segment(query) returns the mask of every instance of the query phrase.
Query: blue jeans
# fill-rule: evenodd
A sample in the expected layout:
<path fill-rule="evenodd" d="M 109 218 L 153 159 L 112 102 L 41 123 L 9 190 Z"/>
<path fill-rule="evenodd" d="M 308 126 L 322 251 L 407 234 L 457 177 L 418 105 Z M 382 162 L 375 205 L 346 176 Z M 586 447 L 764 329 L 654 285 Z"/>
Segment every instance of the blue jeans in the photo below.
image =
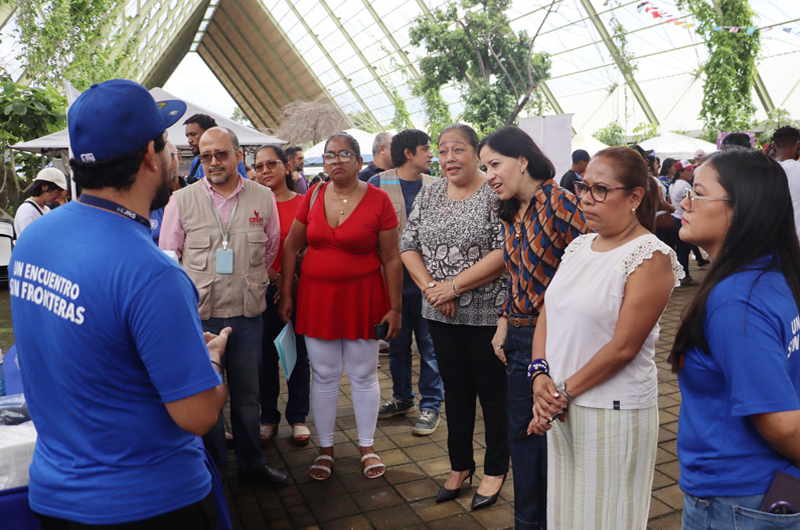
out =
<path fill-rule="evenodd" d="M 402 328 L 398 337 L 390 341 L 390 371 L 393 382 L 393 398 L 405 401 L 413 399 L 415 395 L 412 386 L 412 330 L 415 336 L 421 360 L 418 386 L 421 397 L 419 409 L 439 413 L 444 396 L 444 388 L 428 326 L 428 321 L 421 316 L 422 294 L 418 288 L 413 291 L 404 291 L 402 297 Z"/>
<path fill-rule="evenodd" d="M 216 334 L 229 325 L 233 330 L 228 340 L 222 361 L 222 365 L 226 372 L 230 399 L 231 422 L 237 461 L 242 471 L 251 472 L 264 465 L 266 461 L 260 447 L 259 400 L 259 374 L 261 363 L 262 334 L 263 330 L 262 316 L 254 317 L 212 318 L 202 321 L 203 330 Z M 224 433 L 222 412 L 217 423 L 203 438 L 204 443 L 224 477 L 227 466 L 228 454 Z"/>
<path fill-rule="evenodd" d="M 734 497 L 714 497 L 703 499 L 695 497 L 685 493 L 682 520 L 682 530 L 800 530 L 800 514 L 782 515 L 757 511 L 765 496 L 761 495 Z"/>
<path fill-rule="evenodd" d="M 273 300 L 278 288 L 271 284 L 267 291 L 267 308 L 262 316 L 264 325 L 263 336 L 263 359 L 260 374 L 260 397 L 261 411 L 260 422 L 268 424 L 280 424 L 281 414 L 278 408 L 278 401 L 280 390 L 279 363 L 278 352 L 273 342 L 285 326 L 278 314 L 278 305 Z M 310 370 L 304 336 L 296 335 L 297 362 L 288 382 L 288 398 L 285 415 L 289 425 L 305 423 L 309 410 Z"/>
<path fill-rule="evenodd" d="M 515 530 L 546 529 L 547 465 L 547 452 L 546 435 L 527 434 L 527 429 L 532 417 L 533 402 L 532 389 L 527 380 L 527 371 L 531 358 L 534 327 L 515 327 L 509 323 L 504 348 L 507 361 L 506 369 L 508 389 L 507 405 L 509 446 L 514 473 L 514 494 Z"/>

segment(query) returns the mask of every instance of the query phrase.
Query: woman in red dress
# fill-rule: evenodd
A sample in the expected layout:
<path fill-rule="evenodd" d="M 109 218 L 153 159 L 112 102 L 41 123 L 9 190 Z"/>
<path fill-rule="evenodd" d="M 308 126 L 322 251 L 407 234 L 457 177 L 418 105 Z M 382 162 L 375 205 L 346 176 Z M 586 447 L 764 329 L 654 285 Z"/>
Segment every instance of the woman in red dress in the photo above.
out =
<path fill-rule="evenodd" d="M 313 372 L 311 400 L 321 453 L 311 467 L 311 478 L 324 481 L 331 475 L 333 464 L 333 439 L 340 381 L 345 367 L 350 380 L 364 474 L 368 479 L 384 475 L 385 467 L 373 450 L 373 440 L 380 403 L 380 390 L 377 377 L 378 345 L 375 335 L 375 326 L 380 323 L 388 324 L 387 340 L 398 336 L 401 325 L 402 267 L 399 254 L 398 220 L 393 206 L 385 191 L 358 180 L 358 172 L 362 165 L 358 142 L 347 133 L 336 133 L 327 140 L 323 157 L 325 170 L 330 176 L 330 181 L 316 185 L 303 198 L 283 249 L 282 274 L 288 278 L 295 274 L 297 250 L 308 243 L 309 247 L 303 261 L 297 298 L 296 332 L 304 335 Z M 285 322 L 292 314 L 291 284 L 283 281 L 279 314 Z"/>
<path fill-rule="evenodd" d="M 280 388 L 278 353 L 273 341 L 285 326 L 278 315 L 278 303 L 281 284 L 283 280 L 281 273 L 281 261 L 283 245 L 302 199 L 301 195 L 293 191 L 294 181 L 291 175 L 291 164 L 283 148 L 277 145 L 264 145 L 255 152 L 255 181 L 270 188 L 274 194 L 281 226 L 279 253 L 268 271 L 271 284 L 267 291 L 267 308 L 263 314 L 264 329 L 262 353 L 263 357 L 260 373 L 261 436 L 261 446 L 268 444 L 278 432 L 281 414 L 277 407 Z M 305 343 L 302 335 L 296 335 L 297 361 L 288 383 L 288 399 L 285 413 L 286 419 L 292 428 L 292 442 L 299 446 L 306 446 L 310 439 L 310 431 L 305 424 L 309 409 L 309 391 L 310 373 Z M 290 276 L 286 281 L 293 282 Z"/>

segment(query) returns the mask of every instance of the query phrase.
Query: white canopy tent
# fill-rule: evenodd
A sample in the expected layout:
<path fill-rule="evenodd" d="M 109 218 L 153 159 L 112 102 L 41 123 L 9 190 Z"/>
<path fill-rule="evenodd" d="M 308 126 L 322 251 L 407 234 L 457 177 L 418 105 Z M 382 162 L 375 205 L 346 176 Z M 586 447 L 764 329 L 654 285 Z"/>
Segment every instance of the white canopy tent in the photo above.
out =
<path fill-rule="evenodd" d="M 716 145 L 697 138 L 693 138 L 675 133 L 668 132 L 639 143 L 640 147 L 645 150 L 654 150 L 656 155 L 663 160 L 668 157 L 676 159 L 692 159 L 696 150 L 701 149 L 708 155 L 717 151 Z"/>
<path fill-rule="evenodd" d="M 247 127 L 221 115 L 207 110 L 188 101 L 184 100 L 187 105 L 187 110 L 182 119 L 168 129 L 168 138 L 180 149 L 188 149 L 189 146 L 185 135 L 183 122 L 191 116 L 198 113 L 207 114 L 213 117 L 219 125 L 231 129 L 237 136 L 242 146 L 258 146 L 271 143 L 282 144 L 288 143 L 278 138 L 262 133 L 254 129 Z M 66 150 L 69 148 L 69 139 L 67 129 L 26 142 L 19 143 L 11 146 L 13 149 L 38 153 Z M 149 91 L 156 101 L 160 101 L 178 98 L 160 88 L 156 87 Z"/>
<path fill-rule="evenodd" d="M 355 128 L 342 131 L 351 135 L 358 141 L 364 163 L 372 162 L 373 158 L 372 151 L 372 146 L 375 136 L 379 133 L 371 133 Z M 322 156 L 324 152 L 324 147 L 327 139 L 319 143 L 304 151 L 305 159 L 305 164 L 309 166 L 321 166 L 323 163 Z"/>
<path fill-rule="evenodd" d="M 590 156 L 594 156 L 598 152 L 603 149 L 608 147 L 608 146 L 585 132 L 582 132 L 573 137 L 571 147 L 573 152 L 576 150 L 581 149 L 586 150 Z"/>

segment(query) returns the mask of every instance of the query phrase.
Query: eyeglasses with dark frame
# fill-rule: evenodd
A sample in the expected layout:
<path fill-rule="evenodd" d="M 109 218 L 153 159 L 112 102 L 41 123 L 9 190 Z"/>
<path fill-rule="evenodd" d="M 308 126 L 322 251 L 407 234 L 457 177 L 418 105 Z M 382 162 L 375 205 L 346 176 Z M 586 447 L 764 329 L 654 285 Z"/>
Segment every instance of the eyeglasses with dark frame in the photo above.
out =
<path fill-rule="evenodd" d="M 694 204 L 693 204 L 695 200 L 708 201 L 720 201 L 731 202 L 731 199 L 726 197 L 707 197 L 698 195 L 693 188 L 689 188 L 685 190 L 684 197 L 688 199 L 689 205 L 688 211 L 693 211 Z"/>
<path fill-rule="evenodd" d="M 583 182 L 579 181 L 574 183 L 575 194 L 581 197 L 584 193 L 589 192 L 595 202 L 604 202 L 607 198 L 608 192 L 610 191 L 623 189 L 628 190 L 635 189 L 632 187 L 611 187 L 600 185 L 596 185 L 590 186 Z"/>
<path fill-rule="evenodd" d="M 204 153 L 199 155 L 200 160 L 203 164 L 207 164 L 211 162 L 212 157 L 218 161 L 223 163 L 227 161 L 230 155 L 230 153 L 235 151 L 235 149 L 227 149 L 229 150 L 216 151 L 212 153 Z"/>
<path fill-rule="evenodd" d="M 279 160 L 274 159 L 270 159 L 265 162 L 255 164 L 253 167 L 256 172 L 260 172 L 266 168 L 273 170 L 280 164 L 283 163 Z"/>
<path fill-rule="evenodd" d="M 343 150 L 337 153 L 331 152 L 325 152 L 323 155 L 323 159 L 325 163 L 330 164 L 334 163 L 335 159 L 337 158 L 343 163 L 347 163 L 355 154 L 351 151 L 347 150 Z"/>

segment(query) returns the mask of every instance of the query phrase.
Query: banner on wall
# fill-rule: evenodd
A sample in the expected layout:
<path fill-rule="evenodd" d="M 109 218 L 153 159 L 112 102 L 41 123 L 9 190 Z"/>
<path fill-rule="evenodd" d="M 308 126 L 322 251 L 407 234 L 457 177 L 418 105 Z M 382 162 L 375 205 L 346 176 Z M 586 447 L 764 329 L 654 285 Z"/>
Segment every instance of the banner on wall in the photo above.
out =
<path fill-rule="evenodd" d="M 572 123 L 573 113 L 556 115 L 521 118 L 518 126 L 527 133 L 553 164 L 556 172 L 555 179 L 559 183 L 561 176 L 572 167 L 571 151 L 572 145 Z"/>

